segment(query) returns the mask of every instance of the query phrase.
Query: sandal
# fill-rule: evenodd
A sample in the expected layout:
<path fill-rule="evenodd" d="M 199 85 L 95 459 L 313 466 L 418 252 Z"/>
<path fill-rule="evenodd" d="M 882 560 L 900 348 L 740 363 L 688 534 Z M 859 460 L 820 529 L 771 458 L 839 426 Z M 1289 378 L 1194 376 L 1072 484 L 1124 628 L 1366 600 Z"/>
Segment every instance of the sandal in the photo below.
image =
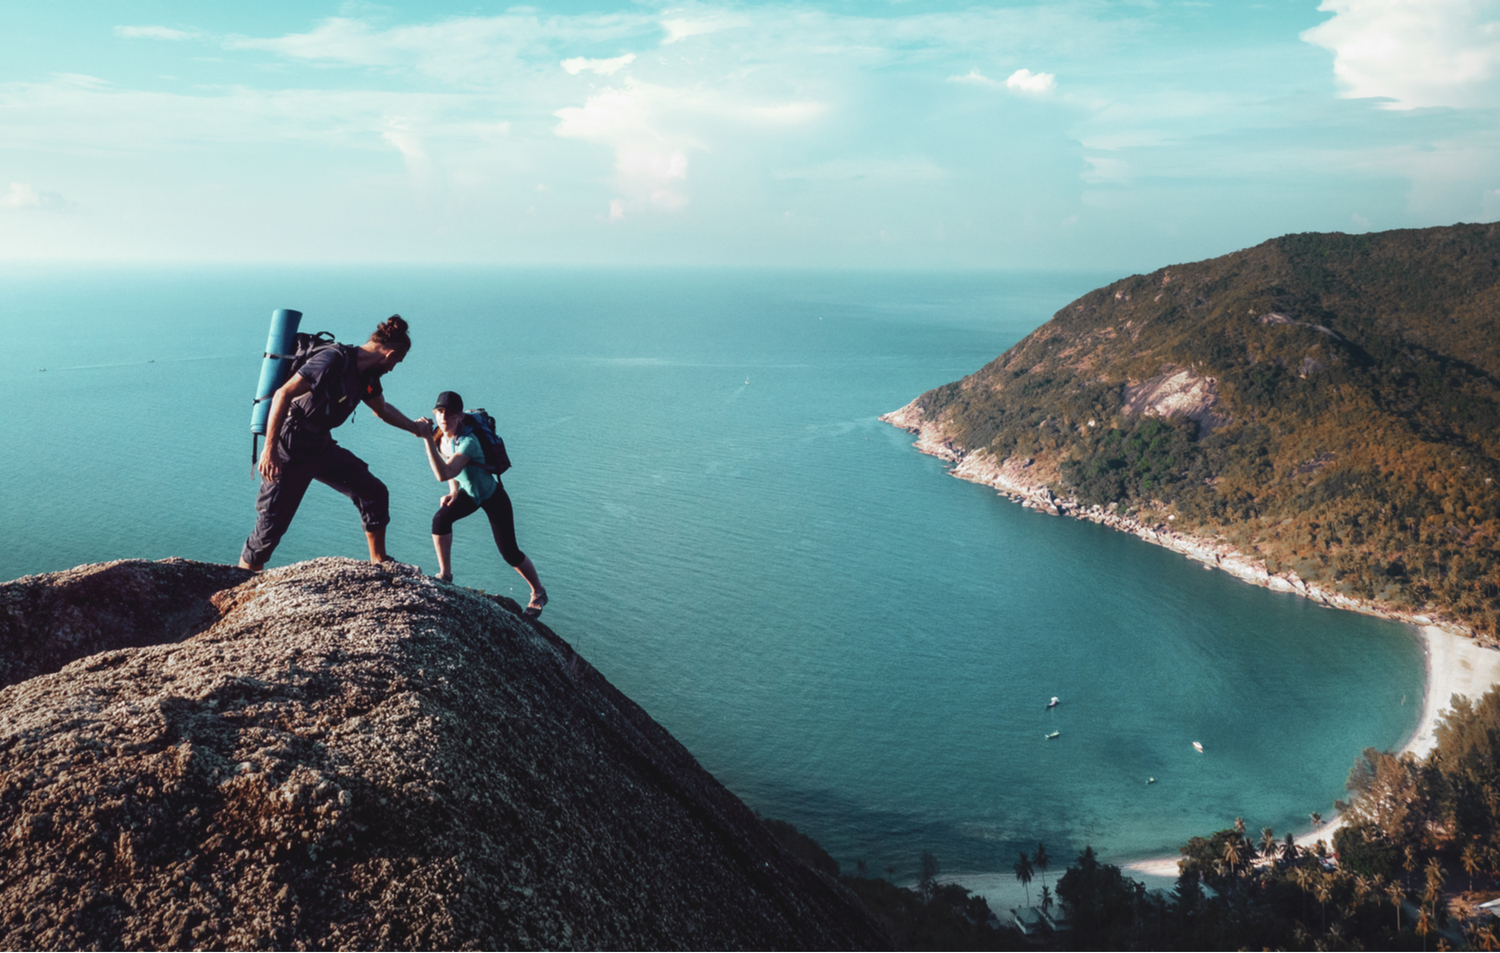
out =
<path fill-rule="evenodd" d="M 539 617 L 548 601 L 548 596 L 544 588 L 533 593 L 530 603 L 522 610 L 522 617 L 529 619 L 535 619 Z"/>

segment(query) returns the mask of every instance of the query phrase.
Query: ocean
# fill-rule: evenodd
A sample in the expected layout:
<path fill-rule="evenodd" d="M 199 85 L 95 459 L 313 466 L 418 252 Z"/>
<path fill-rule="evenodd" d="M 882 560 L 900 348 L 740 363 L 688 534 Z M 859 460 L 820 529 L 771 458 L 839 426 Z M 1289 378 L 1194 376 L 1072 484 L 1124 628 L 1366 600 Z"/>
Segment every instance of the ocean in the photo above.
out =
<path fill-rule="evenodd" d="M 1087 843 L 1111 862 L 1165 854 L 1242 816 L 1252 830 L 1306 831 L 1313 810 L 1328 816 L 1361 749 L 1399 747 L 1416 724 L 1423 693 L 1423 653 L 1409 628 L 1258 589 L 1124 534 L 1027 510 L 953 477 L 877 416 L 984 365 L 1078 295 L 1119 276 L 1102 274 L 427 268 L 156 268 L 7 265 L 1 273 L 0 580 L 118 558 L 182 558 L 233 563 L 254 519 L 249 412 L 272 309 L 304 310 L 303 326 L 356 344 L 393 311 L 411 321 L 413 352 L 385 381 L 388 400 L 412 417 L 427 413 L 438 391 L 450 388 L 495 415 L 515 466 L 504 478 L 516 508 L 519 539 L 552 595 L 544 619 L 754 809 L 811 833 L 843 866 L 908 880 L 930 850 L 949 877 L 1004 872 L 1042 840 L 1058 873 Z M 335 435 L 392 488 L 391 555 L 435 570 L 428 523 L 441 493 L 416 440 L 363 412 Z M 270 566 L 325 555 L 365 555 L 354 507 L 316 484 Z M 501 562 L 478 515 L 455 529 L 455 582 L 525 599 L 525 583 Z"/>

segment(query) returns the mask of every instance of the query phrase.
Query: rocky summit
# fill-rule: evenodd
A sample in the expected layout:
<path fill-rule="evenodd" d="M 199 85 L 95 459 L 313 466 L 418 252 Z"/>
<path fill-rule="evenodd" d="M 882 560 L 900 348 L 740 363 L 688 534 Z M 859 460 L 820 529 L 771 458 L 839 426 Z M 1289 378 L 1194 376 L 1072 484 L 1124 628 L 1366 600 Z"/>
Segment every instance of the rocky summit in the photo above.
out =
<path fill-rule="evenodd" d="M 698 948 L 873 948 L 886 944 L 857 901 L 780 848 L 750 810 L 698 765 L 686 750 L 543 624 L 522 619 L 514 601 L 437 582 L 405 566 L 392 571 L 347 559 L 321 559 L 254 575 L 232 568 L 177 560 L 114 562 L 0 584 L 0 831 L 4 832 L 0 944 L 7 948 Z"/>

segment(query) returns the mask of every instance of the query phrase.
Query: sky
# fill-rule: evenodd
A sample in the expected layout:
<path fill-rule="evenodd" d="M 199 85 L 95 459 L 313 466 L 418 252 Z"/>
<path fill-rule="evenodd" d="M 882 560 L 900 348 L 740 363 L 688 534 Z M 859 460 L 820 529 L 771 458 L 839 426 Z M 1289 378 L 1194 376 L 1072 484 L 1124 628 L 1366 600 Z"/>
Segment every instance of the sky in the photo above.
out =
<path fill-rule="evenodd" d="M 132 0 L 0 1 L 0 262 L 71 261 L 558 264 L 1142 270 L 1219 255 L 1287 232 L 1381 230 L 1500 219 L 1500 0 L 1024 0 L 988 3 L 885 0 L 791 3 L 559 2 L 538 4 Z"/>

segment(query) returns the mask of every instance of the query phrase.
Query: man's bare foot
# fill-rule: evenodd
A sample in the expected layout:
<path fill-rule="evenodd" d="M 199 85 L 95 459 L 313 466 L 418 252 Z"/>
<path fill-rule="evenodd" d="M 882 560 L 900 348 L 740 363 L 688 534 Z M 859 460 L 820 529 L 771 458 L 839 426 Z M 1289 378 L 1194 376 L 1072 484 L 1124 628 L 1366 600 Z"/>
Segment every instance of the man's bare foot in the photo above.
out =
<path fill-rule="evenodd" d="M 244 569 L 258 573 L 263 570 L 263 564 L 260 565 L 250 564 L 242 558 L 238 562 L 238 567 Z"/>

